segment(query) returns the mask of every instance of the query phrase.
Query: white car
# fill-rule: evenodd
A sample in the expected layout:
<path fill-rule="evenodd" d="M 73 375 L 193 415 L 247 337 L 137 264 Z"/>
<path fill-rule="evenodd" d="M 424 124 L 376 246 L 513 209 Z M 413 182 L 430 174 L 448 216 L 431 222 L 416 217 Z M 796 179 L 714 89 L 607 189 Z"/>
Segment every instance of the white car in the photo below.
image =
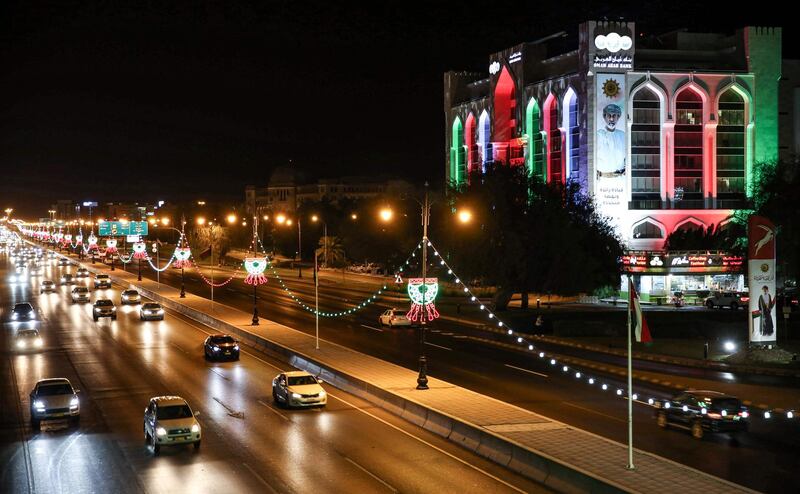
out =
<path fill-rule="evenodd" d="M 121 295 L 121 305 L 132 304 L 137 304 L 141 303 L 141 297 L 138 291 L 133 289 L 129 289 L 123 291 Z"/>
<path fill-rule="evenodd" d="M 70 419 L 74 421 L 79 420 L 80 412 L 80 402 L 77 395 L 69 380 L 65 378 L 51 378 L 38 381 L 34 389 L 29 396 L 30 400 L 31 424 L 34 429 L 38 429 L 41 420 L 54 419 Z"/>
<path fill-rule="evenodd" d="M 18 351 L 24 351 L 37 350 L 43 348 L 43 341 L 38 330 L 34 329 L 24 329 L 18 331 L 15 338 L 15 346 Z"/>
<path fill-rule="evenodd" d="M 108 274 L 97 274 L 94 279 L 94 285 L 95 289 L 102 288 L 111 288 L 111 280 Z"/>
<path fill-rule="evenodd" d="M 710 309 L 716 308 L 729 307 L 733 310 L 740 308 L 746 309 L 749 301 L 749 294 L 745 293 L 727 292 L 716 292 L 705 300 L 705 305 Z"/>
<path fill-rule="evenodd" d="M 193 444 L 196 451 L 200 448 L 201 440 L 201 427 L 196 418 L 200 412 L 193 413 L 186 400 L 178 396 L 161 396 L 152 398 L 144 412 L 144 422 L 143 426 L 145 441 L 152 445 L 154 455 L 158 455 L 162 446 L 167 446 L 187 444 Z"/>
<path fill-rule="evenodd" d="M 379 318 L 379 323 L 390 327 L 397 326 L 410 326 L 412 325 L 411 321 L 407 318 L 407 311 L 394 308 L 385 311 Z"/>
<path fill-rule="evenodd" d="M 53 281 L 49 280 L 43 280 L 40 286 L 40 294 L 47 292 L 54 292 L 56 289 L 55 284 Z"/>
<path fill-rule="evenodd" d="M 327 395 L 317 378 L 305 371 L 291 371 L 289 372 L 284 372 L 275 377 L 272 382 L 272 389 L 273 399 L 276 404 L 291 407 L 325 406 L 327 402 Z"/>
<path fill-rule="evenodd" d="M 160 304 L 152 302 L 148 302 L 143 304 L 140 309 L 140 320 L 144 321 L 149 320 L 164 320 L 164 309 Z"/>
<path fill-rule="evenodd" d="M 89 289 L 84 286 L 79 286 L 72 289 L 71 293 L 72 303 L 76 303 L 89 302 L 90 300 L 89 293 Z"/>

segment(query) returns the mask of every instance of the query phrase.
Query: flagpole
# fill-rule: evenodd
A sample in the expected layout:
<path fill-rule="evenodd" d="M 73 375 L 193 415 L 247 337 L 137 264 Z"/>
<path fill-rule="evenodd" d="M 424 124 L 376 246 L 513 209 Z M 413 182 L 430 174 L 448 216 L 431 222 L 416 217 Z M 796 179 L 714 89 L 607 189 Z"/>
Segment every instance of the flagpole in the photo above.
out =
<path fill-rule="evenodd" d="M 632 305 L 634 302 L 633 288 L 634 289 L 631 277 L 628 274 L 629 289 L 628 311 L 627 352 L 628 356 L 627 367 L 628 408 L 628 462 L 627 469 L 631 470 L 635 469 L 633 461 L 633 409 L 632 404 L 633 402 L 632 395 L 632 321 L 631 317 Z"/>

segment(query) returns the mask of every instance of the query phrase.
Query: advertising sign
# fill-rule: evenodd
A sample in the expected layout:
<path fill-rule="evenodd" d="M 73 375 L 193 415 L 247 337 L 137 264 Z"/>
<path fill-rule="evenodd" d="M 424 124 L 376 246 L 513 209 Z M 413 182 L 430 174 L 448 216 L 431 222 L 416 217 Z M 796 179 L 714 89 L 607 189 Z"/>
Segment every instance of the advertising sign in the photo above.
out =
<path fill-rule="evenodd" d="M 776 288 L 775 265 L 776 254 L 775 241 L 775 227 L 767 218 L 756 216 L 750 216 L 748 223 L 748 284 L 750 292 L 749 309 L 749 342 L 754 343 L 772 343 L 776 341 L 776 321 L 775 296 Z"/>
<path fill-rule="evenodd" d="M 607 74 L 597 74 L 596 83 L 595 140 L 594 152 L 595 184 L 594 194 L 600 214 L 610 217 L 614 226 L 619 227 L 618 222 L 627 210 L 627 192 L 628 176 L 625 99 L 625 74 Z"/>

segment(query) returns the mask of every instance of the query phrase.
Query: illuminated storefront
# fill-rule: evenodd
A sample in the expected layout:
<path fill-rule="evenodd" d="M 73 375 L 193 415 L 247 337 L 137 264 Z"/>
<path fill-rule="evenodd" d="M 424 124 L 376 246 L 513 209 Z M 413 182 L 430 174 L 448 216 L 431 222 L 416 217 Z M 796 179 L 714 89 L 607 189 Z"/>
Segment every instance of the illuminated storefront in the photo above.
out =
<path fill-rule="evenodd" d="M 620 287 L 623 292 L 627 292 L 627 276 L 630 275 L 644 300 L 661 301 L 668 299 L 676 292 L 680 292 L 687 296 L 702 296 L 708 292 L 722 291 L 741 292 L 745 291 L 745 257 L 723 252 L 698 252 L 628 251 L 622 259 L 623 274 Z"/>
<path fill-rule="evenodd" d="M 732 34 L 673 32 L 658 36 L 637 32 L 634 22 L 587 22 L 578 26 L 576 37 L 563 33 L 509 48 L 489 56 L 486 73 L 445 72 L 444 85 L 448 183 L 467 186 L 472 175 L 484 171 L 487 163 L 521 166 L 549 181 L 575 180 L 595 199 L 601 213 L 610 217 L 630 250 L 662 250 L 667 236 L 678 229 L 722 228 L 736 210 L 749 207 L 756 164 L 775 160 L 778 154 L 778 84 L 781 74 L 781 28 L 746 27 Z"/>

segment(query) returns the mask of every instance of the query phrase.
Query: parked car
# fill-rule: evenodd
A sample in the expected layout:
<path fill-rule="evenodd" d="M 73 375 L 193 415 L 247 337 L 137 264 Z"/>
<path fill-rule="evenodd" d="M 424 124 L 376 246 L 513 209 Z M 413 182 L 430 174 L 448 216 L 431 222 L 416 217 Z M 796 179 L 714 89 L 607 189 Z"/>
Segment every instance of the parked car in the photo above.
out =
<path fill-rule="evenodd" d="M 186 400 L 178 396 L 160 396 L 151 398 L 147 407 L 144 412 L 144 436 L 147 443 L 152 445 L 154 455 L 158 455 L 162 446 L 167 446 L 187 444 L 193 444 L 195 451 L 199 450 L 201 442 L 201 427 L 196 418 L 200 412 L 193 413 Z"/>
<path fill-rule="evenodd" d="M 782 308 L 788 306 L 791 312 L 800 310 L 800 294 L 797 287 L 787 287 L 778 289 L 776 297 L 777 304 Z"/>
<path fill-rule="evenodd" d="M 78 393 L 72 386 L 69 380 L 65 378 L 52 378 L 39 380 L 29 396 L 30 400 L 31 424 L 34 429 L 38 429 L 41 421 L 48 419 L 62 419 L 66 418 L 76 421 L 80 418 L 80 402 L 78 398 Z"/>
<path fill-rule="evenodd" d="M 207 337 L 204 343 L 204 353 L 206 358 L 211 359 L 221 359 L 225 358 L 239 360 L 239 346 L 238 341 L 231 336 L 226 334 L 216 334 Z"/>
<path fill-rule="evenodd" d="M 407 318 L 407 311 L 394 308 L 387 310 L 379 316 L 379 324 L 392 327 L 395 326 L 410 326 L 412 325 L 411 321 Z"/>
<path fill-rule="evenodd" d="M 749 294 L 745 293 L 739 293 L 731 291 L 725 291 L 723 292 L 716 292 L 705 300 L 705 305 L 710 309 L 716 308 L 729 307 L 734 310 L 741 308 L 746 310 L 749 300 Z"/>
<path fill-rule="evenodd" d="M 701 439 L 706 432 L 740 432 L 747 431 L 749 427 L 749 411 L 738 398 L 714 391 L 700 390 L 687 390 L 667 400 L 655 402 L 657 423 L 662 429 L 672 426 L 689 430 L 694 438 Z"/>
<path fill-rule="evenodd" d="M 94 321 L 98 321 L 100 317 L 109 317 L 113 320 L 117 320 L 116 309 L 113 302 L 109 299 L 99 299 L 94 303 L 93 310 L 93 317 Z"/>
<path fill-rule="evenodd" d="M 317 378 L 305 371 L 293 371 L 289 372 L 284 372 L 275 377 L 272 382 L 272 389 L 273 399 L 276 404 L 291 407 L 296 406 L 300 407 L 319 406 L 325 406 L 327 402 L 327 395 Z"/>
<path fill-rule="evenodd" d="M 140 320 L 164 320 L 164 311 L 161 305 L 157 303 L 150 302 L 142 305 L 140 309 Z"/>

